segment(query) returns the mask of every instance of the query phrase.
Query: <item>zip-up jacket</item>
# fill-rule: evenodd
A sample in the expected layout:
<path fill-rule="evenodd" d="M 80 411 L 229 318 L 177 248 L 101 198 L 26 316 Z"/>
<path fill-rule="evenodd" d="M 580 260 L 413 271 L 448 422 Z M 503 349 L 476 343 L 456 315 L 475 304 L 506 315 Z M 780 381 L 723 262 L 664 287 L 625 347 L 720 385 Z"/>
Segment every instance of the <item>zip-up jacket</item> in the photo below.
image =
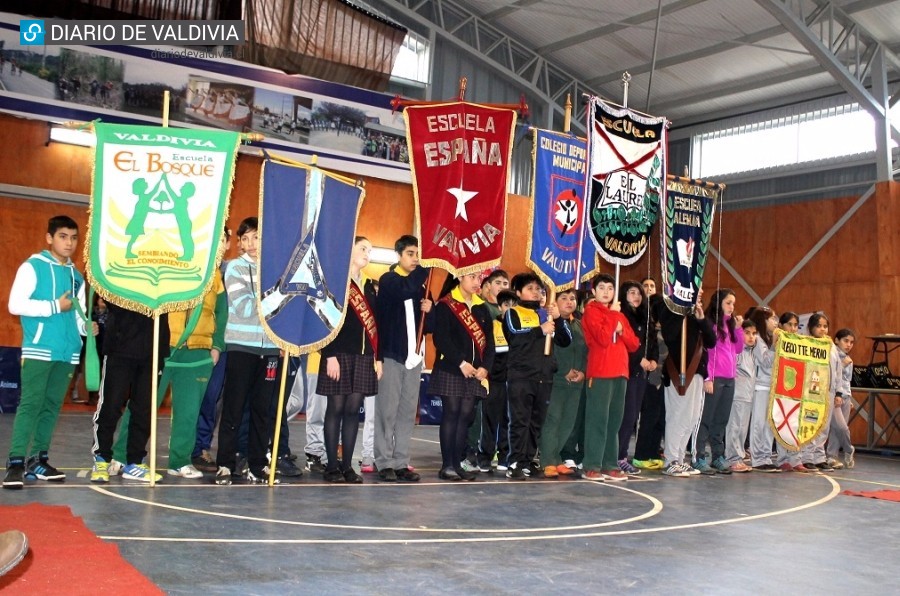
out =
<path fill-rule="evenodd" d="M 539 307 L 539 303 L 532 301 L 523 301 L 508 310 L 504 322 L 504 331 L 509 344 L 507 375 L 507 381 L 523 380 L 532 381 L 551 381 L 558 367 L 553 351 L 548 357 L 544 355 L 545 336 L 540 326 L 548 317 L 546 310 Z M 564 347 L 569 346 L 572 340 L 572 334 L 567 322 L 562 317 L 555 319 L 554 345 Z"/>
<path fill-rule="evenodd" d="M 629 378 L 629 353 L 637 351 L 640 346 L 640 341 L 623 313 L 611 310 L 606 306 L 596 301 L 591 301 L 585 307 L 582 321 L 588 352 L 586 377 L 604 379 Z M 622 324 L 622 333 L 613 337 L 618 323 Z"/>
<path fill-rule="evenodd" d="M 220 275 L 216 274 L 211 288 L 206 292 L 200 305 L 193 308 L 202 308 L 195 327 L 183 345 L 189 349 L 204 349 L 209 350 L 214 348 L 221 352 L 225 351 L 224 333 L 228 315 L 228 305 L 223 283 Z M 186 325 L 193 314 L 193 310 L 171 312 L 168 316 L 170 333 L 170 345 L 174 347 L 182 336 Z"/>
<path fill-rule="evenodd" d="M 153 319 L 143 314 L 120 307 L 108 301 L 108 310 L 109 314 L 106 325 L 103 349 L 103 356 L 121 357 L 148 361 L 152 358 L 153 334 Z M 165 358 L 169 356 L 170 338 L 167 314 L 162 314 L 159 320 L 159 339 L 158 354 L 161 369 Z"/>
<path fill-rule="evenodd" d="M 259 319 L 257 297 L 259 278 L 257 264 L 245 254 L 230 261 L 226 266 L 224 283 L 228 298 L 228 319 L 225 331 L 225 342 L 228 351 L 234 350 L 263 355 L 277 354 L 280 350 L 267 336 Z"/>
<path fill-rule="evenodd" d="M 22 358 L 35 360 L 79 363 L 82 344 L 81 336 L 86 332 L 85 323 L 77 313 L 74 304 L 70 310 L 65 312 L 60 311 L 59 297 L 68 291 L 70 300 L 77 300 L 84 311 L 85 299 L 84 278 L 76 269 L 71 260 L 64 264 L 59 263 L 48 250 L 30 256 L 19 268 L 10 291 L 8 307 L 11 314 L 20 316 L 23 331 Z"/>

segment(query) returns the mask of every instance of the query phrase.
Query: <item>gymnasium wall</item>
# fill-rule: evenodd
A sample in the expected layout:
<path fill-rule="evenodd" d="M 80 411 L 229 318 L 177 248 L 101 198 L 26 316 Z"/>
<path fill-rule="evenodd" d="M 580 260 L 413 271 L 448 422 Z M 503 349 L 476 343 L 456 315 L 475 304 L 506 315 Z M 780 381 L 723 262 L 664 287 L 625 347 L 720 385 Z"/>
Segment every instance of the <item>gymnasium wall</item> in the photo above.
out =
<path fill-rule="evenodd" d="M 832 333 L 840 327 L 854 327 L 859 340 L 852 356 L 858 362 L 868 362 L 873 344 L 865 336 L 900 331 L 900 233 L 895 222 L 900 222 L 900 182 L 880 183 L 873 195 L 769 303 L 778 313 L 787 310 L 803 313 L 821 310 L 829 315 Z M 830 200 L 730 211 L 716 218 L 713 243 L 724 259 L 756 294 L 765 298 L 854 203 L 857 197 L 841 197 Z M 89 149 L 55 143 L 47 144 L 47 124 L 0 114 L 0 183 L 87 194 L 90 190 L 92 164 Z M 87 206 L 0 197 L 4 250 L 0 251 L 0 284 L 8 289 L 22 260 L 45 247 L 46 220 L 55 214 L 70 214 L 82 227 L 82 239 L 87 221 Z M 369 178 L 357 232 L 368 237 L 375 246 L 391 247 L 398 236 L 413 231 L 413 195 L 409 185 Z M 260 157 L 239 156 L 228 225 L 234 230 L 242 218 L 258 213 Z M 524 270 L 528 198 L 511 194 L 509 198 L 506 248 L 501 266 L 512 273 Z M 740 314 L 755 302 L 732 274 L 711 255 L 705 282 L 708 297 L 718 287 L 734 288 Z M 633 266 L 622 268 L 621 279 L 639 279 L 649 274 L 659 279 L 658 240 L 655 236 L 647 256 Z M 0 346 L 18 346 L 22 338 L 17 319 L 0 307 Z M 864 441 L 864 428 L 858 419 L 854 425 L 854 441 Z M 900 349 L 891 356 L 891 370 L 900 374 Z M 84 269 L 79 253 L 79 269 Z M 236 255 L 234 245 L 229 258 Z"/>

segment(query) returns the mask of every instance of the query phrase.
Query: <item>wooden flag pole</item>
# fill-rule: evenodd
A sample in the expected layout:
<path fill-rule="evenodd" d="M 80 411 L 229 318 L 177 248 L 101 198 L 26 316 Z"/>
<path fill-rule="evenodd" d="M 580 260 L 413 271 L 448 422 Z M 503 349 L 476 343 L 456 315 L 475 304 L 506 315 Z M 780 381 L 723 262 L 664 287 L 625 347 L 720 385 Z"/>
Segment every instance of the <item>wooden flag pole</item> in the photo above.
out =
<path fill-rule="evenodd" d="M 571 94 L 569 93 L 566 98 L 564 117 L 564 121 L 563 132 L 567 133 L 571 133 L 571 121 L 572 111 L 573 105 L 571 99 Z"/>
<path fill-rule="evenodd" d="M 289 364 L 289 354 L 285 350 L 282 362 L 282 370 L 280 383 L 278 403 L 276 411 L 273 443 L 269 465 L 268 485 L 270 488 L 274 487 L 279 445 L 280 434 L 284 405 L 287 375 Z M 299 370 L 297 374 L 301 374 Z"/>
<path fill-rule="evenodd" d="M 465 101 L 465 95 L 467 84 L 467 77 L 464 76 L 459 79 L 459 86 L 458 101 Z"/>
<path fill-rule="evenodd" d="M 160 314 L 157 310 L 153 315 L 154 328 L 153 333 L 153 346 L 151 388 L 151 408 L 149 448 L 149 463 L 150 478 L 149 483 L 150 487 L 154 487 L 156 483 L 156 451 L 158 416 L 158 395 L 159 357 L 159 336 Z M 163 95 L 162 118 L 162 127 L 167 129 L 169 122 L 169 108 L 170 94 L 169 90 L 165 90 Z"/>

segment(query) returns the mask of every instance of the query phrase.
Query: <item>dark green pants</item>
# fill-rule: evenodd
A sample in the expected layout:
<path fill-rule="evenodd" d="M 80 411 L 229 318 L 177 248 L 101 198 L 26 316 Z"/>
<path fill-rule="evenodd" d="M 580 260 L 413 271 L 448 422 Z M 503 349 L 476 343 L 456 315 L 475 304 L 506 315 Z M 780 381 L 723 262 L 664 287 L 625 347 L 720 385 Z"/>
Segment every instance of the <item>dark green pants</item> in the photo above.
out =
<path fill-rule="evenodd" d="M 574 429 L 579 407 L 579 401 L 583 383 L 574 383 L 556 380 L 553 384 L 550 401 L 541 434 L 540 449 L 541 466 L 561 465 L 563 461 L 560 452 Z"/>
<path fill-rule="evenodd" d="M 585 406 L 585 453 L 583 464 L 585 471 L 592 470 L 597 471 L 618 469 L 617 461 L 618 449 L 618 432 L 624 415 L 624 402 L 627 380 L 622 377 L 613 379 L 588 379 Z"/>
<path fill-rule="evenodd" d="M 21 394 L 20 401 L 14 418 L 9 455 L 26 457 L 48 451 L 64 398 L 74 373 L 75 365 L 67 362 L 22 359 L 20 381 Z"/>

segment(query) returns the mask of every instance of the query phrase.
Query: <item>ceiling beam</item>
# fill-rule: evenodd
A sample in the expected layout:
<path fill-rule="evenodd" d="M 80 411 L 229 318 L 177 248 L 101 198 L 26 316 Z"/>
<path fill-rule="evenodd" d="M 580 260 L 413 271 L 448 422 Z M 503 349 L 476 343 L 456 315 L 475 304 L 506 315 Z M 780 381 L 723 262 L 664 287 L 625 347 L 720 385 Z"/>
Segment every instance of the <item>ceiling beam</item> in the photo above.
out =
<path fill-rule="evenodd" d="M 785 33 L 784 28 L 779 25 L 753 33 L 741 36 L 732 40 L 720 42 L 705 48 L 657 60 L 656 69 L 658 70 L 709 57 L 726 51 L 736 46 L 747 45 L 754 45 L 758 43 Z M 844 11 L 849 14 L 866 10 L 890 3 L 896 0 L 860 0 L 845 7 Z M 594 87 L 602 86 L 619 80 L 621 76 L 621 70 L 585 80 L 585 84 Z M 649 72 L 652 64 L 646 63 L 632 66 L 625 69 L 634 76 Z"/>
<path fill-rule="evenodd" d="M 763 8 L 779 21 L 816 60 L 820 67 L 827 71 L 848 93 L 856 101 L 877 120 L 886 118 L 885 101 L 877 98 L 864 87 L 863 82 L 853 75 L 810 29 L 800 17 L 793 13 L 785 2 L 778 0 L 756 0 L 757 4 Z M 891 52 L 860 27 L 861 32 L 866 34 L 866 44 L 877 44 L 882 55 L 878 54 L 880 59 L 888 56 Z M 893 138 L 900 139 L 900 129 L 896 124 L 891 126 Z M 834 6 L 832 14 L 838 13 L 839 9 Z M 856 24 L 848 17 L 844 18 L 852 22 L 843 25 Z"/>
<path fill-rule="evenodd" d="M 543 1 L 544 0 L 518 0 L 508 5 L 489 12 L 484 14 L 482 18 L 487 21 L 493 23 L 502 18 L 519 10 Z"/>

